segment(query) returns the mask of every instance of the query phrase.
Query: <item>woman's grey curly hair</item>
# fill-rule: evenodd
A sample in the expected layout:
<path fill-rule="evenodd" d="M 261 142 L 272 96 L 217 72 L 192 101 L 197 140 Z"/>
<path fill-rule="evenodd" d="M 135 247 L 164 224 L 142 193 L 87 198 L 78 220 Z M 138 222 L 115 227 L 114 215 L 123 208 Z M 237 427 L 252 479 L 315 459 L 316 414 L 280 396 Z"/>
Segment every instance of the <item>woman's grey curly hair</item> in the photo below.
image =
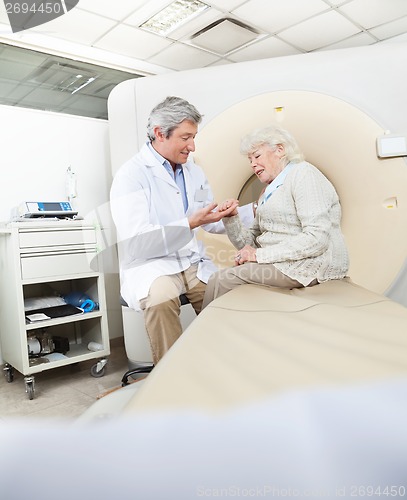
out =
<path fill-rule="evenodd" d="M 254 131 L 242 138 L 240 146 L 240 152 L 245 155 L 252 154 L 260 145 L 267 145 L 273 148 L 274 147 L 280 144 L 284 145 L 285 151 L 284 159 L 288 162 L 301 162 L 304 158 L 294 137 L 286 130 L 275 125 L 271 125 L 266 127 L 255 129 Z"/>

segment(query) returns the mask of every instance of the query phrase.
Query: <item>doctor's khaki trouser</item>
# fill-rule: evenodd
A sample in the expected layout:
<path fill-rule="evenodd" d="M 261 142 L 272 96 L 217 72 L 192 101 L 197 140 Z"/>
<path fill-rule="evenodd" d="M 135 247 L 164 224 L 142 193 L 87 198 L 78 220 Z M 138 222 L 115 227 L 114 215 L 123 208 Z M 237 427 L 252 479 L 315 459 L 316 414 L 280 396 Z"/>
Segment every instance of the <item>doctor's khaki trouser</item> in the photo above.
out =
<path fill-rule="evenodd" d="M 156 364 L 182 334 L 182 328 L 180 320 L 180 309 L 181 305 L 179 295 L 185 294 L 197 314 L 201 311 L 206 284 L 200 281 L 197 276 L 198 264 L 191 266 L 183 272 L 172 275 L 161 276 L 154 281 L 150 288 L 148 296 L 140 301 L 140 305 L 144 312 L 145 324 L 146 330 L 149 337 L 153 358 L 154 365 Z"/>
<path fill-rule="evenodd" d="M 202 309 L 215 299 L 240 285 L 247 284 L 258 284 L 268 286 L 283 288 L 303 288 L 302 284 L 296 280 L 292 279 L 281 272 L 272 264 L 261 264 L 253 262 L 248 262 L 232 267 L 223 269 L 213 274 L 210 278 L 207 285 L 204 299 Z M 314 280 L 309 286 L 312 286 L 318 282 Z"/>

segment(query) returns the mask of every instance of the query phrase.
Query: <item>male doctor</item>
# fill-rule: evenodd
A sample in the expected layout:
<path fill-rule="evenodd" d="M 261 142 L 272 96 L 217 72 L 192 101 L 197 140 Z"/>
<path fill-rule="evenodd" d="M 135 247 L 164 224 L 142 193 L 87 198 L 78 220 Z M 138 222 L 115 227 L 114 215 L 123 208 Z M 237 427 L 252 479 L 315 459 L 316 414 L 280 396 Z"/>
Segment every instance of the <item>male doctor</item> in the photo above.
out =
<path fill-rule="evenodd" d="M 180 318 L 180 295 L 184 293 L 198 315 L 201 310 L 206 283 L 216 267 L 206 255 L 202 243 L 196 239 L 195 232 L 201 226 L 209 232 L 224 233 L 224 227 L 221 218 L 234 211 L 236 204 L 232 202 L 226 211 L 217 211 L 208 182 L 201 168 L 194 163 L 189 154 L 195 150 L 194 141 L 202 116 L 192 104 L 178 97 L 169 96 L 151 111 L 147 127 L 148 140 L 137 154 L 120 168 L 114 178 L 111 190 L 111 207 L 113 219 L 117 229 L 119 245 L 121 295 L 131 308 L 144 311 L 145 326 L 150 340 L 154 365 L 158 362 L 182 333 Z M 247 225 L 252 223 L 253 217 L 252 204 L 239 209 Z"/>

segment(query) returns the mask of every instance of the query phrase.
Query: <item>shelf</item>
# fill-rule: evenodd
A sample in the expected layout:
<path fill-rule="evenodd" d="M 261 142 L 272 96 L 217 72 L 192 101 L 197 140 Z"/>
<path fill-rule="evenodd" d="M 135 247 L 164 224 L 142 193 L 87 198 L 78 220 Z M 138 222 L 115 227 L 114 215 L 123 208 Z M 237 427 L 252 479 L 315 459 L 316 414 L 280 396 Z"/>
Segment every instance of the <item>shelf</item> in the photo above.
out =
<path fill-rule="evenodd" d="M 87 273 L 83 273 L 79 276 L 76 274 L 70 274 L 54 276 L 47 276 L 46 282 L 52 282 L 64 280 L 78 279 L 78 277 L 83 278 L 89 278 L 96 277 L 100 276 L 100 273 L 96 271 L 92 271 Z M 22 279 L 21 282 L 22 285 L 29 285 L 43 283 L 45 278 L 31 278 L 29 279 Z"/>
<path fill-rule="evenodd" d="M 72 323 L 80 321 L 85 321 L 94 318 L 102 317 L 102 311 L 97 311 L 93 312 L 67 316 L 30 323 L 26 323 L 26 330 L 29 331 L 58 325 Z"/>
<path fill-rule="evenodd" d="M 89 351 L 86 345 L 80 344 L 76 345 L 70 345 L 70 351 L 66 353 L 65 358 L 53 361 L 42 363 L 35 365 L 30 365 L 28 371 L 24 375 L 29 375 L 52 369 L 63 366 L 70 365 L 74 362 L 74 363 L 81 362 L 89 360 L 95 360 L 106 357 L 110 354 L 110 350 L 106 349 L 99 351 Z"/>

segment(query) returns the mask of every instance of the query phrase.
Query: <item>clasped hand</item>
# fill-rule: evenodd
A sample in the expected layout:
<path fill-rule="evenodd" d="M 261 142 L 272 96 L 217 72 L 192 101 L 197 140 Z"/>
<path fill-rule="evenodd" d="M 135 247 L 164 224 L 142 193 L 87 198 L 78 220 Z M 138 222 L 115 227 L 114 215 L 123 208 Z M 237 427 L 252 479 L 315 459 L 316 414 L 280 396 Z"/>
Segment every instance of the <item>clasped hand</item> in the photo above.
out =
<path fill-rule="evenodd" d="M 218 205 L 218 211 L 223 213 L 223 216 L 226 217 L 234 216 L 238 214 L 237 208 L 239 205 L 239 201 L 235 199 L 227 199 Z M 234 208 L 235 209 L 231 210 L 230 210 L 233 206 Z"/>
<path fill-rule="evenodd" d="M 237 209 L 239 202 L 236 200 L 227 200 L 227 202 L 224 202 L 219 205 L 214 202 L 203 208 L 198 210 L 191 215 L 188 219 L 189 223 L 191 229 L 204 225 L 220 221 L 224 217 L 238 214 L 237 213 Z"/>
<path fill-rule="evenodd" d="M 257 262 L 256 253 L 256 248 L 254 248 L 249 245 L 245 245 L 242 249 L 240 249 L 235 257 L 235 264 L 237 265 L 241 265 L 245 263 L 246 262 Z"/>

